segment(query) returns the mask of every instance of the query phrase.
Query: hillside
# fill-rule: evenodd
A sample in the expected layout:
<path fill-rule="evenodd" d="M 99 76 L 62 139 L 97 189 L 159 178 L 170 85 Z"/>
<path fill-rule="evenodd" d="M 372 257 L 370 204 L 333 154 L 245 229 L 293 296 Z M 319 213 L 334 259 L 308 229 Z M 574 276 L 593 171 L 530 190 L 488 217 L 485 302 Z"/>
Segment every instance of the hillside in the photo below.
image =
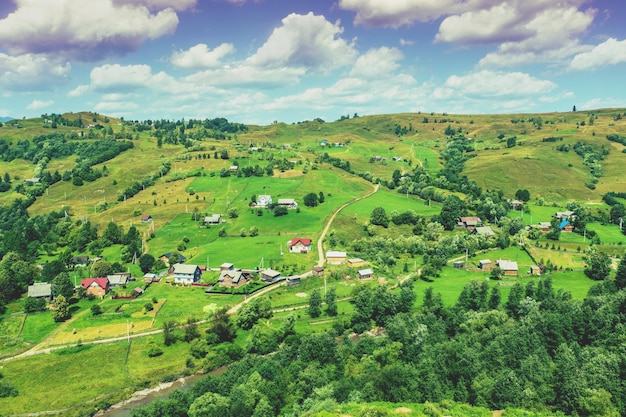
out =
<path fill-rule="evenodd" d="M 227 119 L 129 121 L 89 112 L 44 115 L 40 118 L 11 121 L 0 129 L 0 358 L 5 359 L 0 376 L 0 408 L 10 415 L 55 409 L 79 416 L 127 397 L 131 392 L 186 374 L 204 372 L 233 363 L 225 378 L 201 382 L 196 397 L 178 396 L 185 411 L 197 400 L 228 404 L 231 415 L 314 415 L 318 413 L 367 414 L 354 404 L 372 403 L 372 413 L 393 415 L 402 402 L 416 414 L 438 415 L 456 409 L 451 400 L 487 408 L 468 411 L 479 416 L 504 407 L 507 415 L 518 415 L 517 408 L 583 415 L 622 413 L 626 399 L 618 385 L 621 345 L 606 332 L 622 324 L 621 305 L 626 279 L 622 274 L 626 193 L 626 110 L 602 109 L 591 112 L 503 115 L 391 114 L 250 127 Z M 125 273 L 133 278 L 101 299 L 88 295 L 80 280 Z M 66 294 L 67 305 L 26 296 L 33 281 L 52 287 L 55 295 Z M 199 271 L 197 281 L 181 283 L 169 266 L 181 261 Z M 82 365 L 94 357 L 108 357 L 110 372 Z M 62 396 L 55 381 L 66 372 L 80 376 L 62 386 L 73 396 Z M 229 270 L 241 272 L 243 286 L 225 285 Z M 310 242 L 307 250 L 290 252 L 291 239 Z M 329 249 L 344 254 L 337 265 L 324 256 Z M 574 379 L 581 383 L 573 398 L 563 396 Z M 606 363 L 611 371 L 596 378 L 595 369 Z M 268 269 L 282 278 L 274 283 L 262 274 Z M 605 310 L 592 325 L 586 318 L 599 309 Z M 160 415 L 150 406 L 139 415 Z M 143 282 L 146 271 L 161 277 Z M 311 269 L 323 265 L 319 278 Z M 209 389 L 220 397 L 202 395 Z"/>

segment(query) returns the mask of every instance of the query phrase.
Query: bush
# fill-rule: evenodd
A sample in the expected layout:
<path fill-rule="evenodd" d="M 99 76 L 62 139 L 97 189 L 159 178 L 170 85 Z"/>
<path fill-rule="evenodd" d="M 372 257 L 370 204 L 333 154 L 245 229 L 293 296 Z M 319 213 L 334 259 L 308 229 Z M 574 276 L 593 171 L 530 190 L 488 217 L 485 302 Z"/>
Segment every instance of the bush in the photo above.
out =
<path fill-rule="evenodd" d="M 102 314 L 102 310 L 100 305 L 99 304 L 95 304 L 91 306 L 91 311 L 94 316 Z"/>
<path fill-rule="evenodd" d="M 6 383 L 2 382 L 0 382 L 0 398 L 15 397 L 19 396 L 18 395 L 18 391 L 12 386 Z"/>
<path fill-rule="evenodd" d="M 144 306 L 144 310 L 145 308 L 146 312 L 153 311 L 154 309 L 153 304 L 151 303 L 146 303 Z"/>

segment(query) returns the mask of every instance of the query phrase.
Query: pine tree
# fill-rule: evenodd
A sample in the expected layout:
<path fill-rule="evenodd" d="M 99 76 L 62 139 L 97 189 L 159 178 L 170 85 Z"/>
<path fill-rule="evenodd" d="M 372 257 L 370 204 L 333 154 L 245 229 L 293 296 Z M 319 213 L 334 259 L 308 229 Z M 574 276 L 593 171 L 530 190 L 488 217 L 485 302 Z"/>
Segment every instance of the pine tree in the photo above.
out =
<path fill-rule="evenodd" d="M 326 294 L 325 300 L 326 304 L 326 313 L 330 316 L 335 316 L 337 315 L 336 292 L 335 288 L 331 287 Z"/>

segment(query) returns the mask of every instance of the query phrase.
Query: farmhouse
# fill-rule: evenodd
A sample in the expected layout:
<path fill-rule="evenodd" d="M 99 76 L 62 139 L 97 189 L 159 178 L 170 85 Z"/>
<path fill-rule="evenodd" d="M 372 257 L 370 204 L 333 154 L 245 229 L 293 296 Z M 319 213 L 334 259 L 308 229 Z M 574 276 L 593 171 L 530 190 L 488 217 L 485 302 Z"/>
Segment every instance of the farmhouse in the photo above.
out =
<path fill-rule="evenodd" d="M 550 222 L 540 222 L 538 225 L 542 232 L 547 232 L 550 230 L 551 224 Z"/>
<path fill-rule="evenodd" d="M 539 276 L 541 275 L 541 269 L 539 266 L 533 265 L 535 266 L 531 266 L 530 269 L 529 273 L 532 275 Z"/>
<path fill-rule="evenodd" d="M 361 267 L 367 265 L 367 262 L 360 258 L 352 258 L 347 260 L 347 265 L 350 267 L 356 268 Z"/>
<path fill-rule="evenodd" d="M 497 266 L 503 271 L 504 275 L 517 275 L 518 273 L 518 266 L 517 262 L 505 260 L 498 260 L 497 262 Z"/>
<path fill-rule="evenodd" d="M 572 232 L 574 228 L 572 224 L 567 220 L 564 219 L 560 222 L 559 227 L 562 232 Z"/>
<path fill-rule="evenodd" d="M 492 237 L 496 235 L 495 234 L 491 228 L 492 227 L 486 226 L 479 226 L 474 229 L 471 233 L 488 237 Z"/>
<path fill-rule="evenodd" d="M 265 282 L 273 282 L 277 281 L 280 277 L 280 272 L 272 270 L 273 269 L 267 269 L 261 272 L 261 280 Z"/>
<path fill-rule="evenodd" d="M 562 220 L 567 220 L 573 217 L 576 217 L 576 213 L 570 210 L 566 210 L 568 211 L 560 212 L 556 212 L 554 216 L 556 218 Z"/>
<path fill-rule="evenodd" d="M 107 275 L 107 279 L 109 280 L 109 284 L 111 287 L 115 286 L 119 286 L 126 285 L 130 279 L 131 274 L 129 273 L 114 273 L 116 274 Z"/>
<path fill-rule="evenodd" d="M 213 214 L 209 216 L 205 216 L 204 221 L 205 224 L 214 225 L 219 224 L 221 221 L 221 215 L 219 214 Z"/>
<path fill-rule="evenodd" d="M 457 223 L 458 226 L 463 227 L 469 230 L 474 230 L 477 226 L 481 226 L 482 222 L 480 218 L 475 216 L 471 216 L 467 217 L 460 217 Z"/>
<path fill-rule="evenodd" d="M 218 285 L 222 287 L 233 288 L 237 288 L 249 282 L 251 275 L 244 272 L 240 270 L 222 270 L 218 279 Z"/>
<path fill-rule="evenodd" d="M 72 259 L 72 263 L 73 265 L 83 267 L 88 265 L 90 260 L 88 255 L 80 255 L 78 256 L 73 256 Z"/>
<path fill-rule="evenodd" d="M 96 297 L 102 298 L 108 293 L 109 289 L 109 282 L 108 278 L 88 278 L 81 281 L 81 285 L 86 291 L 86 295 L 92 295 Z"/>
<path fill-rule="evenodd" d="M 308 253 L 311 249 L 311 238 L 292 238 L 288 243 L 289 251 L 293 253 Z"/>
<path fill-rule="evenodd" d="M 159 259 L 169 266 L 169 261 L 173 254 L 171 251 L 160 256 L 159 255 Z M 181 263 L 185 261 L 186 257 L 181 254 L 177 254 L 177 263 Z"/>
<path fill-rule="evenodd" d="M 518 200 L 509 200 L 509 204 L 513 210 L 518 210 L 522 208 L 524 203 Z"/>
<path fill-rule="evenodd" d="M 143 214 L 141 217 L 141 222 L 145 223 L 152 222 L 153 220 L 151 215 L 147 214 Z"/>
<path fill-rule="evenodd" d="M 292 198 L 284 198 L 282 199 L 278 199 L 278 203 L 277 201 L 278 206 L 285 207 L 289 209 L 297 209 L 298 205 L 298 203 Z"/>
<path fill-rule="evenodd" d="M 237 165 L 233 165 L 229 167 L 229 172 L 237 172 L 239 167 Z"/>
<path fill-rule="evenodd" d="M 51 284 L 49 283 L 36 283 L 28 286 L 28 297 L 37 298 L 44 298 L 48 301 L 52 299 Z"/>
<path fill-rule="evenodd" d="M 492 261 L 488 259 L 484 259 L 479 261 L 479 266 L 478 264 L 479 269 L 483 270 L 484 271 L 491 271 L 494 267 L 495 266 L 492 262 Z"/>
<path fill-rule="evenodd" d="M 326 254 L 326 261 L 328 264 L 335 265 L 346 263 L 346 252 L 334 251 L 327 251 Z"/>
<path fill-rule="evenodd" d="M 172 266 L 171 270 L 175 283 L 189 284 L 194 283 L 200 280 L 202 276 L 202 273 L 198 265 L 189 265 L 177 263 Z"/>
<path fill-rule="evenodd" d="M 147 284 L 147 283 L 156 282 L 159 280 L 157 275 L 153 273 L 145 273 L 143 277 L 143 282 Z"/>
<path fill-rule="evenodd" d="M 358 278 L 361 279 L 369 279 L 373 277 L 373 273 L 372 269 L 368 268 L 366 269 L 358 270 L 357 275 Z"/>
<path fill-rule="evenodd" d="M 253 206 L 260 208 L 266 208 L 273 203 L 272 198 L 270 195 L 259 195 L 256 200 L 256 202 Z"/>

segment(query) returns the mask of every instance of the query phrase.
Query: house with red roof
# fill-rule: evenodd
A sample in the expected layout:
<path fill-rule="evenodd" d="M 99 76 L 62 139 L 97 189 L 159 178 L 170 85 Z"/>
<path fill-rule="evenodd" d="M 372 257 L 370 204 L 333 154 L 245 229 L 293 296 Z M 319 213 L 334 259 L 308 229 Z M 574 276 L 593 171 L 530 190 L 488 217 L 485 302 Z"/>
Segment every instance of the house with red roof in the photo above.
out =
<path fill-rule="evenodd" d="M 81 281 L 81 285 L 86 291 L 86 295 L 92 294 L 96 297 L 102 298 L 108 293 L 110 284 L 108 278 L 88 278 Z"/>
<path fill-rule="evenodd" d="M 307 238 L 294 238 L 288 242 L 289 251 L 293 253 L 308 253 L 311 249 L 311 239 Z"/>

